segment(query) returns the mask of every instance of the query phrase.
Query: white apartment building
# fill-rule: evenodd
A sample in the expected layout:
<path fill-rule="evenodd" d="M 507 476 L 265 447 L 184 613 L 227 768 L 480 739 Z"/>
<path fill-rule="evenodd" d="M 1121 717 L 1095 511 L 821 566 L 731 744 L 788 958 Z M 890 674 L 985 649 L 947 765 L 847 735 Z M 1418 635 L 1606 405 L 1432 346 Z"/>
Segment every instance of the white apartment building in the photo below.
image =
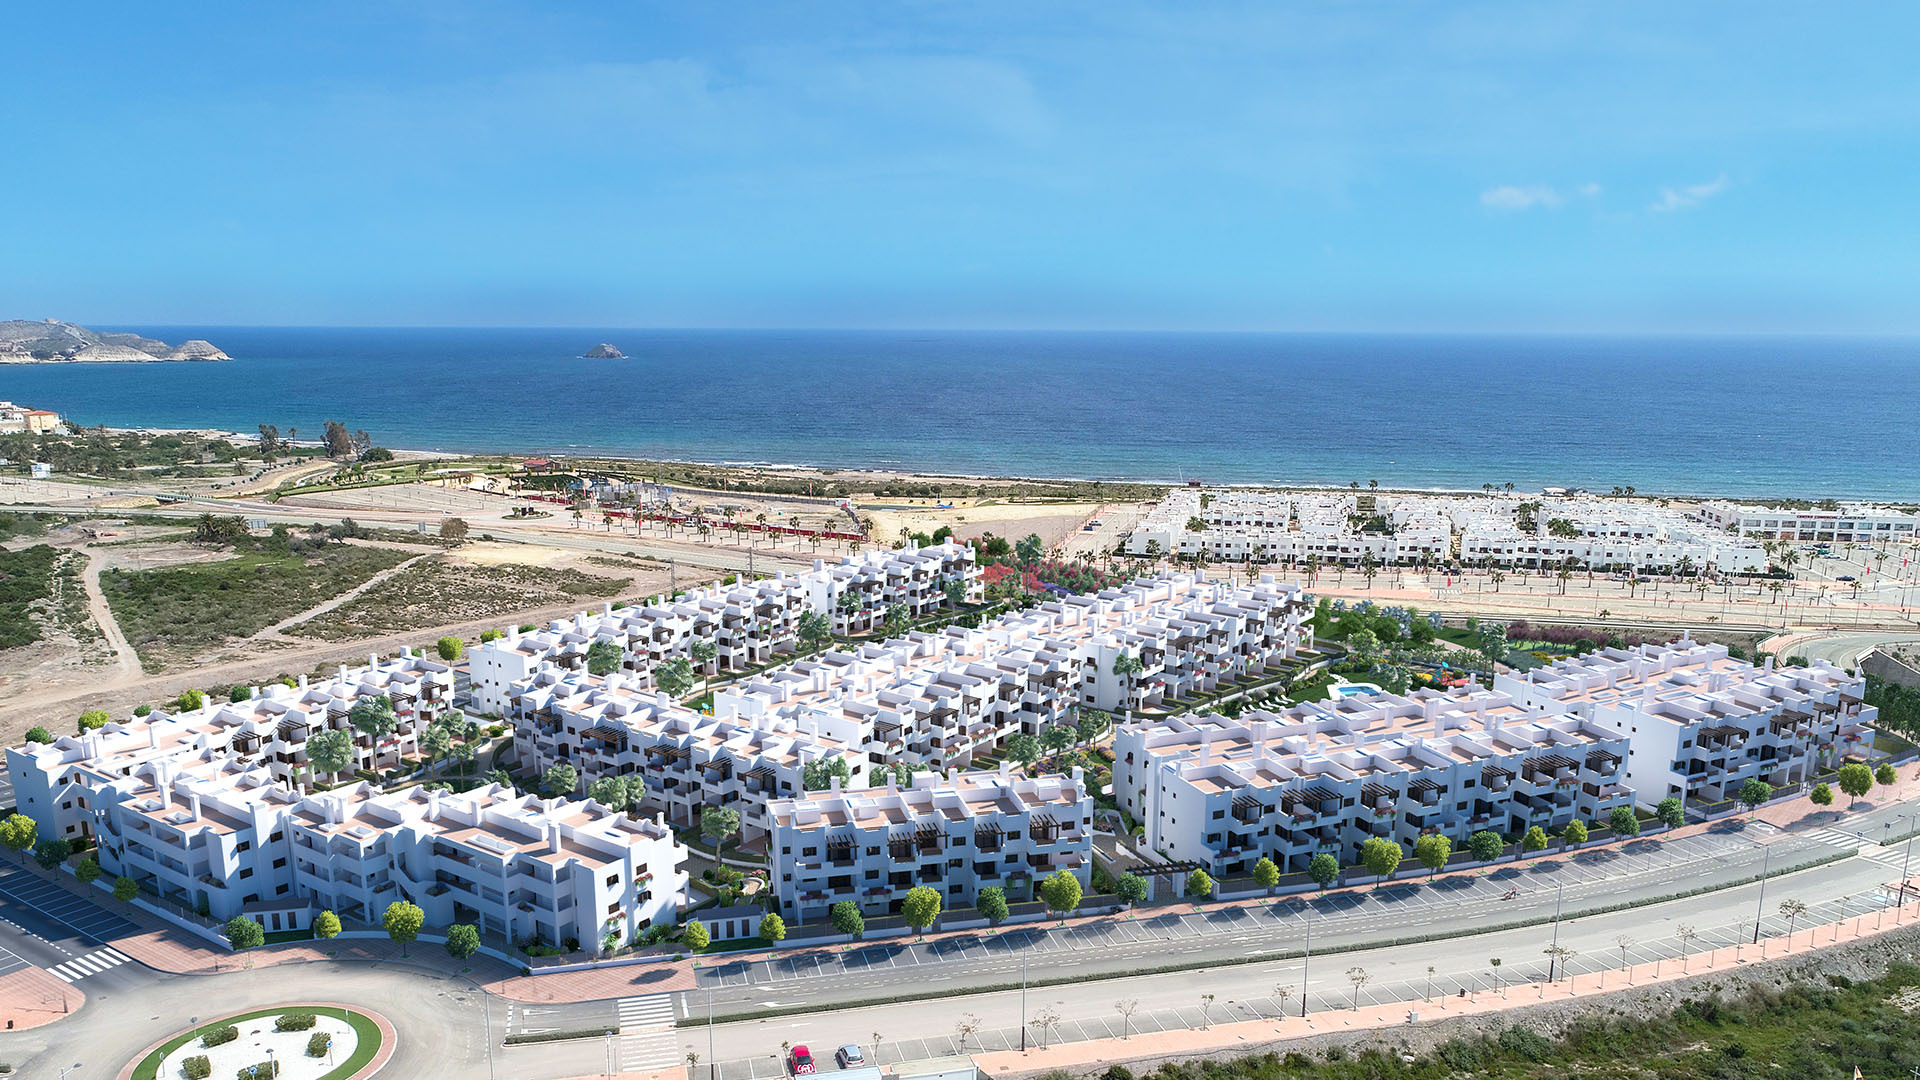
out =
<path fill-rule="evenodd" d="M 1767 557 L 1754 542 L 1705 526 L 1676 510 L 1649 501 L 1575 496 L 1377 494 L 1177 489 L 1145 516 L 1126 542 L 1128 554 L 1206 555 L 1210 560 L 1300 564 L 1312 559 L 1323 565 L 1355 566 L 1369 556 L 1380 566 L 1464 564 L 1551 570 L 1571 558 L 1583 569 L 1660 571 L 1688 569 L 1729 573 L 1765 571 Z M 1520 510 L 1522 503 L 1539 506 L 1528 528 Z M 1549 522 L 1564 522 L 1557 536 Z M 1188 528 L 1196 517 L 1206 528 Z"/>
<path fill-rule="evenodd" d="M 1557 715 L 1518 702 L 1509 694 L 1475 688 L 1446 694 L 1426 689 L 1408 696 L 1376 694 L 1296 705 L 1282 713 L 1258 710 L 1236 719 L 1204 714 L 1124 724 L 1115 735 L 1114 795 L 1122 807 L 1145 827 L 1146 846 L 1169 860 L 1198 862 L 1215 875 L 1245 874 L 1263 856 L 1287 872 L 1302 872 L 1315 854 L 1327 850 L 1347 866 L 1358 861 L 1358 848 L 1372 837 L 1390 839 L 1409 851 L 1421 834 L 1442 833 L 1461 846 L 1469 833 L 1485 829 L 1509 835 L 1606 816 L 1615 807 L 1632 805 L 1632 795 L 1620 782 L 1627 738 L 1579 717 Z"/>
<path fill-rule="evenodd" d="M 1013 900 L 1032 899 L 1035 883 L 1065 869 L 1090 889 L 1093 804 L 1078 767 L 1070 776 L 1024 777 L 1003 766 L 997 771 L 916 773 L 912 787 L 903 788 L 890 779 L 886 788 L 817 790 L 772 803 L 769 853 L 771 878 L 784 917 L 809 922 L 826 920 L 833 904 L 850 900 L 869 916 L 897 912 L 908 890 L 925 885 L 941 893 L 946 910 L 973 905 L 981 888 L 998 886 Z"/>
<path fill-rule="evenodd" d="M 800 613 L 808 610 L 831 616 L 837 634 L 864 634 L 876 629 L 892 605 L 903 604 L 918 618 L 948 603 L 948 586 L 958 585 L 966 603 L 979 603 L 984 596 L 972 547 L 950 542 L 929 548 L 865 551 L 831 566 L 817 559 L 811 571 L 732 585 L 713 585 L 654 603 L 558 619 L 535 631 L 508 630 L 503 637 L 476 646 L 469 654 L 474 704 L 480 712 L 508 716 L 513 687 L 548 663 L 572 670 L 584 667 L 586 651 L 596 639 L 614 642 L 624 653 L 623 670 L 650 686 L 652 667 L 668 659 L 691 658 L 691 643 L 704 640 L 716 646 L 715 659 L 699 665 L 708 675 L 766 664 L 777 654 L 794 651 Z"/>
<path fill-rule="evenodd" d="M 806 765 L 818 759 L 845 758 L 852 783 L 864 786 L 868 772 L 858 732 L 849 722 L 826 714 L 759 718 L 752 722 L 701 714 L 631 683 L 626 675 L 598 676 L 550 669 L 539 673 L 518 697 L 512 716 L 521 766 L 540 774 L 556 763 L 576 768 L 583 790 L 596 776 L 640 774 L 646 779 L 649 805 L 661 808 L 666 821 L 679 828 L 698 824 L 703 807 L 731 807 L 739 811 L 742 841 L 754 841 L 769 830 L 766 806 L 770 799 L 800 792 Z"/>
<path fill-rule="evenodd" d="M 42 837 L 87 837 L 93 824 L 84 792 L 75 793 L 74 785 L 97 786 L 154 761 L 175 757 L 211 755 L 266 769 L 274 782 L 292 787 L 334 778 L 312 776 L 305 749 L 306 739 L 322 730 L 347 730 L 353 735 L 356 758 L 350 769 L 388 769 L 417 752 L 417 737 L 434 719 L 452 711 L 453 673 L 448 665 L 425 656 L 405 655 L 384 659 L 372 655 L 366 668 L 340 668 L 338 675 L 317 684 L 302 676 L 295 687 L 275 684 L 255 688 L 249 701 L 207 704 L 195 710 L 110 722 L 94 732 L 6 749 L 6 761 L 21 812 L 36 819 Z M 376 741 L 349 726 L 348 715 L 358 701 L 377 697 L 390 699 L 396 715 L 396 730 Z"/>
<path fill-rule="evenodd" d="M 1821 660 L 1808 667 L 1760 667 L 1730 658 L 1724 645 L 1696 643 L 1685 637 L 1673 644 L 1602 650 L 1521 674 L 1499 675 L 1494 688 L 1536 707 L 1584 719 L 1628 737 L 1631 747 L 1624 783 L 1634 791 L 1640 806 L 1649 807 L 1668 797 L 1713 804 L 1734 798 L 1744 781 L 1757 778 L 1777 788 L 1795 785 L 1849 757 L 1868 757 L 1877 710 L 1863 703 L 1865 681 Z"/>
<path fill-rule="evenodd" d="M 1866 503 L 1840 503 L 1833 509 L 1795 509 L 1717 500 L 1701 504 L 1697 511 L 1701 520 L 1717 528 L 1743 536 L 1808 543 L 1848 543 L 1913 542 L 1920 515 L 1898 509 Z"/>
<path fill-rule="evenodd" d="M 684 849 L 661 823 L 621 815 L 589 801 L 543 800 L 493 785 L 460 795 L 417 789 L 383 794 L 364 782 L 305 797 L 277 785 L 266 772 L 212 753 L 153 762 L 95 792 L 102 869 L 151 882 L 162 897 L 189 906 L 202 905 L 216 921 L 264 908 L 275 910 L 273 930 L 301 928 L 314 910 L 331 909 L 345 919 L 376 925 L 388 904 L 401 899 L 420 905 L 430 926 L 467 923 L 514 940 L 597 942 L 603 933 L 617 929 L 623 940 L 657 920 L 673 920 L 685 883 Z"/>

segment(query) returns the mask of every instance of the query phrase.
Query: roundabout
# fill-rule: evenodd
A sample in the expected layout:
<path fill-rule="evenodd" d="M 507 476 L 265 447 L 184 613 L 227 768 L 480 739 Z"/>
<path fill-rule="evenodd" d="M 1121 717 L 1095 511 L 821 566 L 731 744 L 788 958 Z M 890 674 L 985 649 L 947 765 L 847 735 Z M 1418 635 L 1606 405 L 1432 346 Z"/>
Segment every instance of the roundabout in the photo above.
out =
<path fill-rule="evenodd" d="M 202 1021 L 151 1046 L 119 1074 L 121 1080 L 189 1080 L 241 1078 L 245 1080 L 361 1080 L 378 1072 L 394 1051 L 394 1028 L 383 1016 L 338 1004 L 297 1003 L 227 1015 Z"/>

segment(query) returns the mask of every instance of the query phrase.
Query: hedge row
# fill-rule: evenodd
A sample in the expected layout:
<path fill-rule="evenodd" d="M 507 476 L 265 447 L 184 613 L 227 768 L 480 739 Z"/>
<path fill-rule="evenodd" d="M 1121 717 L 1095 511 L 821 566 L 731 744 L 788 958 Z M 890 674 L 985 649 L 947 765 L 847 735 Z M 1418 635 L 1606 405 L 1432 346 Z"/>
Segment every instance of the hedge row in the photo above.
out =
<path fill-rule="evenodd" d="M 604 1037 L 619 1032 L 617 1027 L 561 1030 L 509 1035 L 503 1041 L 503 1045 L 517 1045 Z"/>

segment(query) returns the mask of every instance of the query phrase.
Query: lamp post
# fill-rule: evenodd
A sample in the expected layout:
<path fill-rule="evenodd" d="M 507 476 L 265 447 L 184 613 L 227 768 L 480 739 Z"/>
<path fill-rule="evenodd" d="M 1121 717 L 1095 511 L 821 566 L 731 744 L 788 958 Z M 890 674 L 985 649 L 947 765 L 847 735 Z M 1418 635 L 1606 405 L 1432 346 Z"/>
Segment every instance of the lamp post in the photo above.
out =
<path fill-rule="evenodd" d="M 1022 979 L 1021 990 L 1021 1051 L 1025 1052 L 1027 1047 L 1027 958 L 1023 952 L 1022 958 L 1021 975 Z"/>
<path fill-rule="evenodd" d="M 1770 867 L 1770 848 L 1763 848 L 1763 870 L 1760 881 L 1760 887 L 1756 909 L 1756 921 L 1752 942 L 1758 943 L 1760 935 L 1760 930 L 1768 871 Z"/>
<path fill-rule="evenodd" d="M 1305 948 L 1305 953 L 1303 961 L 1301 999 L 1301 1015 L 1303 1019 L 1307 1016 L 1308 974 L 1311 958 L 1311 929 L 1314 910 L 1311 899 L 1307 903 L 1307 918 Z"/>

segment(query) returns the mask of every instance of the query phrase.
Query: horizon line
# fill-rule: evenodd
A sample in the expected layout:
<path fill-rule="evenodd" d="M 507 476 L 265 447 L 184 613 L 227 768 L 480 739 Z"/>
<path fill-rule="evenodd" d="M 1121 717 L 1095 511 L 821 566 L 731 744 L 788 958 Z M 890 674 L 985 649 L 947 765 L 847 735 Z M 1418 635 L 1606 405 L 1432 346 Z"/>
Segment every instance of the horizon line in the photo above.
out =
<path fill-rule="evenodd" d="M 323 323 L 98 321 L 55 320 L 85 327 L 195 328 L 309 330 L 478 330 L 611 331 L 646 333 L 772 333 L 1117 334 L 1280 336 L 1478 337 L 1691 338 L 1846 338 L 1903 339 L 1920 338 L 1920 330 L 1642 329 L 1493 329 L 1247 328 L 980 326 L 698 326 L 573 324 Z"/>

